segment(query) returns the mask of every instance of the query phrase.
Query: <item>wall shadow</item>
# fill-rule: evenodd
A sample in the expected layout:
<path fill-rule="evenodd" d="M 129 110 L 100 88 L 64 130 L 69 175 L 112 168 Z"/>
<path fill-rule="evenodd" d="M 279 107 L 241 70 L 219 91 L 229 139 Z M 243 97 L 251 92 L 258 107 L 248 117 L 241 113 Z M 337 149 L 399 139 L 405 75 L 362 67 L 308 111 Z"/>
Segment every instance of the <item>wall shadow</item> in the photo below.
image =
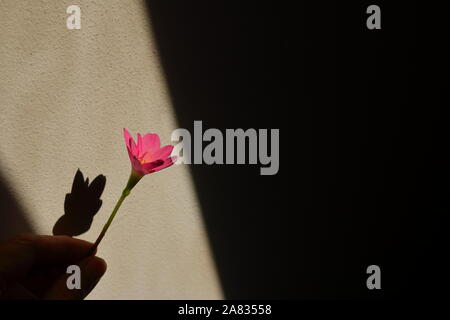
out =
<path fill-rule="evenodd" d="M 434 183 L 448 158 L 441 151 L 444 124 L 439 124 L 441 84 L 427 84 L 434 76 L 420 77 L 414 29 L 404 30 L 417 8 L 396 3 L 383 4 L 384 23 L 389 31 L 369 32 L 365 26 L 367 0 L 357 4 L 334 1 L 278 3 L 268 1 L 147 1 L 147 9 L 179 125 L 193 133 L 193 120 L 202 120 L 205 128 L 280 128 L 280 172 L 274 176 L 260 176 L 258 166 L 190 165 L 212 249 L 226 298 L 369 298 L 439 296 L 445 287 L 439 284 L 445 277 L 445 244 L 448 238 L 443 227 L 443 195 L 449 187 Z M 366 288 L 366 268 L 373 263 L 379 265 L 383 271 L 383 290 L 375 292 Z"/>
<path fill-rule="evenodd" d="M 282 67 L 281 53 L 286 45 L 284 37 L 279 37 L 282 17 L 278 15 L 278 8 L 262 2 L 246 1 L 238 4 L 225 1 L 147 1 L 148 12 L 157 43 L 176 115 L 179 125 L 193 133 L 193 120 L 203 120 L 203 130 L 216 127 L 224 133 L 226 128 L 278 128 L 287 126 L 283 114 L 287 109 L 284 81 L 280 71 Z M 296 252 L 300 242 L 298 228 L 300 217 L 297 213 L 306 205 L 300 197 L 295 207 L 284 207 L 294 192 L 284 185 L 281 172 L 287 168 L 289 155 L 281 153 L 281 171 L 275 176 L 260 176 L 259 165 L 191 165 L 190 167 L 201 206 L 206 227 L 225 297 L 229 299 L 250 298 L 286 298 L 299 296 L 297 289 L 300 271 L 299 258 Z M 289 131 L 283 128 L 283 139 L 289 136 Z M 296 192 L 301 192 L 304 186 L 298 185 Z M 288 140 L 279 149 L 287 148 Z M 284 178 L 288 178 L 286 171 Z"/>
<path fill-rule="evenodd" d="M 64 210 L 64 215 L 58 219 L 53 228 L 53 235 L 62 235 L 77 236 L 86 232 L 90 229 L 94 216 L 100 209 L 102 205 L 102 201 L 100 198 L 104 190 L 106 182 L 106 177 L 103 175 L 98 175 L 89 185 L 89 178 L 84 179 L 82 172 L 78 169 L 74 177 L 71 192 L 65 195 Z"/>
<path fill-rule="evenodd" d="M 8 182 L 0 170 L 0 241 L 5 240 L 20 233 L 33 233 L 34 231 L 32 225 L 27 219 L 28 215 L 23 207 L 10 188 Z"/>

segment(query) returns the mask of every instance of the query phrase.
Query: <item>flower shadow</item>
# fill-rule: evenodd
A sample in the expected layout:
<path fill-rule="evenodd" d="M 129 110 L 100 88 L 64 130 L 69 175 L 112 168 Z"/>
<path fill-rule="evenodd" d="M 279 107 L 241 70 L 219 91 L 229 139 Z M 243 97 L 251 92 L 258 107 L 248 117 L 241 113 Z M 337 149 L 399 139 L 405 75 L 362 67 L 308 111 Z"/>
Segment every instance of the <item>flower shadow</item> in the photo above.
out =
<path fill-rule="evenodd" d="M 71 192 L 66 195 L 64 205 L 64 215 L 58 219 L 53 228 L 53 235 L 62 235 L 77 236 L 86 232 L 90 229 L 94 215 L 98 212 L 102 205 L 102 201 L 100 198 L 104 190 L 106 182 L 106 177 L 103 175 L 98 175 L 89 185 L 89 178 L 84 179 L 82 172 L 78 169 L 74 177 Z"/>

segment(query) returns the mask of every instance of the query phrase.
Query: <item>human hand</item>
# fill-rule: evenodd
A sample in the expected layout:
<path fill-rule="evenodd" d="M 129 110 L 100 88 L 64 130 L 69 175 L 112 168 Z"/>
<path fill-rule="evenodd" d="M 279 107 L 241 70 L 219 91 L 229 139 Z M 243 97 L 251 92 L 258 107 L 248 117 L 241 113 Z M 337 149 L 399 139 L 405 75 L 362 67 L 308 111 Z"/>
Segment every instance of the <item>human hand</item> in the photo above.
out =
<path fill-rule="evenodd" d="M 55 299 L 68 300 L 85 298 L 95 286 L 106 271 L 106 264 L 104 260 L 93 255 L 86 256 L 93 244 L 86 241 L 65 236 L 46 236 L 25 234 L 17 236 L 11 240 L 0 243 L 0 299 Z M 74 264 L 79 266 L 81 271 L 81 289 L 68 289 L 66 282 L 70 274 L 66 273 L 67 267 Z"/>

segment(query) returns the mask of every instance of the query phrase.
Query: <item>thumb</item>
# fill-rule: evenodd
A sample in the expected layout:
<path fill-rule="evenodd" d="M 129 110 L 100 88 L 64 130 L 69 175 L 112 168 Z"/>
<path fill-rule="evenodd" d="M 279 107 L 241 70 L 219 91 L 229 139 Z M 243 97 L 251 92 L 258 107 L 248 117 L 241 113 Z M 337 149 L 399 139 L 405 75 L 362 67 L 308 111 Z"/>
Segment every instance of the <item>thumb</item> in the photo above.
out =
<path fill-rule="evenodd" d="M 80 261 L 77 265 L 80 269 L 81 284 L 80 289 L 75 288 L 70 290 L 67 285 L 67 279 L 73 274 L 64 274 L 55 281 L 54 285 L 50 288 L 45 297 L 45 299 L 54 300 L 80 300 L 85 298 L 93 289 L 106 271 L 106 262 L 101 258 L 94 256 L 90 256 Z"/>

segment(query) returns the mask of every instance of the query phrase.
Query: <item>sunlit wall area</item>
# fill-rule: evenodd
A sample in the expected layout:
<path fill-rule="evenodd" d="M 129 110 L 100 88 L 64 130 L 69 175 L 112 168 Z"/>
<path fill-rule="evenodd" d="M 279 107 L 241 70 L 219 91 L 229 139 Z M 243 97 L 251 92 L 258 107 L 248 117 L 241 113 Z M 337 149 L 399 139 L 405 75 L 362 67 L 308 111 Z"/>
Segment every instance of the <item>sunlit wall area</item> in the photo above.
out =
<path fill-rule="evenodd" d="M 178 127 L 171 105 L 144 3 L 136 0 L 79 1 L 26 1 L 4 0 L 0 2 L 0 129 L 2 140 L 0 147 L 0 170 L 3 180 L 19 204 L 27 222 L 37 233 L 50 234 L 55 223 L 64 212 L 64 197 L 70 190 L 75 173 L 79 169 L 91 179 L 100 174 L 106 175 L 106 186 L 102 197 L 103 205 L 95 217 L 91 229 L 79 238 L 94 241 L 107 219 L 128 178 L 130 166 L 122 135 L 122 128 L 126 127 L 132 133 L 158 132 L 164 145 L 170 143 L 171 132 Z M 89 297 L 95 299 L 215 299 L 223 297 L 189 170 L 186 166 L 175 166 L 169 170 L 152 174 L 141 181 L 126 201 L 97 252 L 108 262 L 108 270 L 101 282 Z M 81 29 L 69 30 L 66 25 L 67 7 L 75 3 L 81 7 Z M 15 224 L 14 217 L 9 214 L 7 223 Z"/>

